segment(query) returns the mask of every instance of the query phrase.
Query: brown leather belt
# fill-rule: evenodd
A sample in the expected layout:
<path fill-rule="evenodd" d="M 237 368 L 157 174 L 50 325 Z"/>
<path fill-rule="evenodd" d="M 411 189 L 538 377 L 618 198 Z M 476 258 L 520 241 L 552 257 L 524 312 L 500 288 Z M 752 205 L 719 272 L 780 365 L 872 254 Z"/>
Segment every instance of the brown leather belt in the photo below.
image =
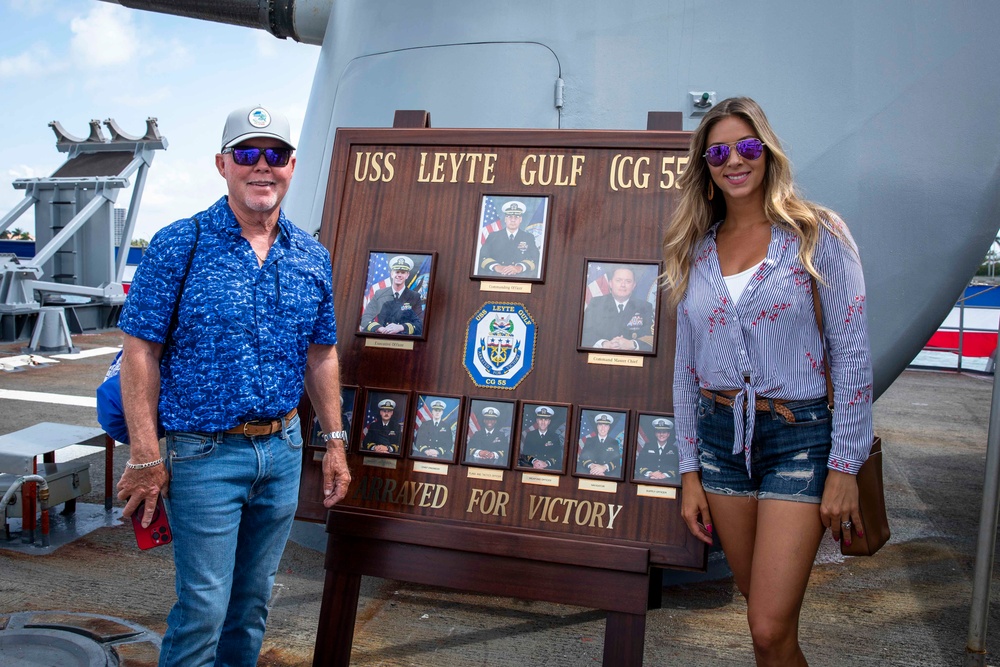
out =
<path fill-rule="evenodd" d="M 271 435 L 279 431 L 292 420 L 297 413 L 297 408 L 293 408 L 289 413 L 282 418 L 270 420 L 253 420 L 242 423 L 223 432 L 230 434 L 240 434 L 248 437 L 255 436 L 266 436 Z"/>
<path fill-rule="evenodd" d="M 758 412 L 771 412 L 773 403 L 774 412 L 781 415 L 788 421 L 792 423 L 796 421 L 794 415 L 790 409 L 784 405 L 790 401 L 782 399 L 777 399 L 757 398 L 755 402 L 755 410 Z M 718 392 L 705 389 L 701 389 L 702 396 L 717 403 L 731 408 L 734 404 L 733 397 L 727 395 L 728 392 Z M 733 396 L 738 392 L 733 391 Z"/>

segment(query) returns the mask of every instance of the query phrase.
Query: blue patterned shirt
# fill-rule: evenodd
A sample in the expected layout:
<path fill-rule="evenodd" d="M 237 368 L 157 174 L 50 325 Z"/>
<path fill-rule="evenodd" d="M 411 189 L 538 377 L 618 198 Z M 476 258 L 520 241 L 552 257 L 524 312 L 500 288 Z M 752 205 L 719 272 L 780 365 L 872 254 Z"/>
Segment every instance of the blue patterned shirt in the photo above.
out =
<path fill-rule="evenodd" d="M 773 225 L 767 254 L 737 302 L 733 303 L 722 276 L 715 241 L 718 223 L 709 230 L 696 249 L 686 294 L 678 306 L 674 390 L 674 404 L 682 473 L 699 470 L 696 434 L 696 406 L 700 389 L 739 391 L 734 403 L 735 440 L 733 454 L 744 454 L 750 472 L 751 439 L 756 415 L 752 409 L 745 418 L 743 406 L 760 398 L 804 400 L 826 397 L 823 344 L 816 325 L 810 276 L 798 259 L 799 241 L 793 232 Z M 855 475 L 867 457 L 872 441 L 872 369 L 865 311 L 865 285 L 856 247 L 844 223 L 836 219 L 830 222 L 843 234 L 846 244 L 822 227 L 813 262 L 827 285 L 818 284 L 829 351 L 835 406 L 832 423 L 832 447 L 827 467 Z"/>
<path fill-rule="evenodd" d="M 196 215 L 200 224 L 197 246 L 178 313 L 177 326 L 162 354 L 159 416 L 165 430 L 207 432 L 222 431 L 249 419 L 269 419 L 286 414 L 299 403 L 303 391 L 307 351 L 310 344 L 335 345 L 336 339 L 331 260 L 326 249 L 279 213 L 278 236 L 261 268 L 225 196 L 207 210 Z M 182 219 L 157 232 L 136 271 L 118 324 L 122 331 L 134 337 L 163 344 L 196 232 L 192 219 Z"/>

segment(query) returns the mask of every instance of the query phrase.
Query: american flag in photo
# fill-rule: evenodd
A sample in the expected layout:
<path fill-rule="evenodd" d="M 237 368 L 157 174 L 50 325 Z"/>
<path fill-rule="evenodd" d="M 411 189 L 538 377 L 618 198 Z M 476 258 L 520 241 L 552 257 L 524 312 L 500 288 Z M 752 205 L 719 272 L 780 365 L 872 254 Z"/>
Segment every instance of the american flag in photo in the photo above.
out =
<path fill-rule="evenodd" d="M 637 443 L 639 448 L 642 448 L 649 440 L 649 439 L 645 432 L 642 424 L 640 423 L 637 436 Z"/>
<path fill-rule="evenodd" d="M 418 406 L 415 418 L 415 425 L 418 429 L 424 421 L 432 419 L 432 415 L 430 405 L 434 400 L 442 400 L 447 406 L 447 402 L 443 397 L 431 396 L 425 397 L 421 396 L 418 400 Z M 457 409 L 457 406 L 441 416 L 443 420 L 447 420 L 451 418 Z"/>
<path fill-rule="evenodd" d="M 366 307 L 377 291 L 391 285 L 391 278 L 387 254 L 385 253 L 377 253 L 370 257 L 367 280 L 366 284 L 370 286 L 363 299 L 362 310 Z"/>
<path fill-rule="evenodd" d="M 605 268 L 601 265 L 595 265 L 594 269 L 597 273 L 597 277 L 590 281 L 587 285 L 585 296 L 585 306 L 589 306 L 590 301 L 592 298 L 606 295 L 610 293 L 610 283 L 606 274 Z"/>
<path fill-rule="evenodd" d="M 504 224 L 495 203 L 494 197 L 487 196 L 485 199 L 484 209 L 481 221 L 481 226 L 480 245 L 482 245 L 490 234 L 503 228 Z"/>

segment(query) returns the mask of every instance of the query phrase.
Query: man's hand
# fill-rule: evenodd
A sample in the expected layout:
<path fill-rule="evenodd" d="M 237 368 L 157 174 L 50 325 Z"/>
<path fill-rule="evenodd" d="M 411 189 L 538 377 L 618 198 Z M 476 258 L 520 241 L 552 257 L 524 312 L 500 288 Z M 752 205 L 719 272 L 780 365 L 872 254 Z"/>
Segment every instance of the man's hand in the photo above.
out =
<path fill-rule="evenodd" d="M 330 508 L 345 498 L 351 481 L 351 475 L 347 464 L 345 451 L 338 441 L 327 448 L 323 458 L 324 497 L 323 502 L 325 507 Z"/>
<path fill-rule="evenodd" d="M 137 469 L 126 468 L 117 486 L 118 492 L 117 496 L 119 500 L 127 501 L 122 516 L 126 518 L 130 517 L 141 502 L 145 501 L 145 510 L 141 523 L 144 529 L 152 522 L 158 495 L 162 493 L 166 497 L 169 484 L 169 477 L 164 464 L 147 468 Z"/>

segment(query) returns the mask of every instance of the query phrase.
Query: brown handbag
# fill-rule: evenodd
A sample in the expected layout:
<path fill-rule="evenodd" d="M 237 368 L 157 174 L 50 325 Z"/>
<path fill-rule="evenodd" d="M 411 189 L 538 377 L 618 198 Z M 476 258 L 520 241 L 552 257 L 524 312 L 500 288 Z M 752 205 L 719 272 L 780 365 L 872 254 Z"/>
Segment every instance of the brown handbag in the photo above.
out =
<path fill-rule="evenodd" d="M 851 529 L 851 541 L 849 545 L 842 539 L 840 543 L 842 554 L 852 556 L 872 556 L 891 538 L 884 498 L 881 438 L 875 436 L 867 459 L 861 467 L 856 477 L 859 495 L 859 511 L 864 531 L 864 536 L 858 536 L 855 525 Z M 822 321 L 822 307 L 815 279 L 811 281 L 817 326 L 825 345 L 825 339 Z M 824 351 L 824 366 L 826 378 L 828 404 L 832 412 L 834 405 L 834 394 L 828 356 Z"/>

